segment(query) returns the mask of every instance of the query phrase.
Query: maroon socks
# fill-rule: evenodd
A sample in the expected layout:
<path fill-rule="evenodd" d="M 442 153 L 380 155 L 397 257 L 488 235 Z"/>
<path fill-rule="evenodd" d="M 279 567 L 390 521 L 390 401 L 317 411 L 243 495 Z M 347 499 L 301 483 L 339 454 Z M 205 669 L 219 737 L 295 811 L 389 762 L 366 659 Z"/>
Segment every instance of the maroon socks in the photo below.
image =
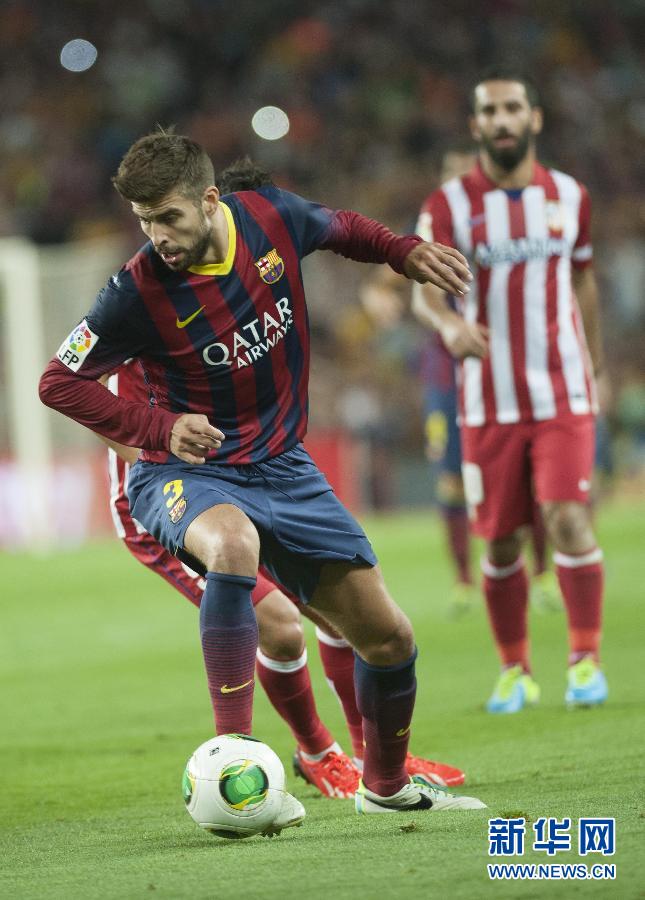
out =
<path fill-rule="evenodd" d="M 206 576 L 206 586 L 200 607 L 200 634 L 209 690 L 213 707 L 217 734 L 232 733 L 251 734 L 255 663 L 258 643 L 258 629 L 251 599 L 251 592 L 256 582 L 255 578 L 208 572 Z"/>

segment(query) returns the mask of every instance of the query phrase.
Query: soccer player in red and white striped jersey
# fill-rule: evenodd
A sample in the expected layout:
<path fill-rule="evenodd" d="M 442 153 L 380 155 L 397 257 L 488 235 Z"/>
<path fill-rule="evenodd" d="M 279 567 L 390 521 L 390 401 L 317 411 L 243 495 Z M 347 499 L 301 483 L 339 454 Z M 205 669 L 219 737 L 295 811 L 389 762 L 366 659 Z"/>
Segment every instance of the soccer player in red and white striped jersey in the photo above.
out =
<path fill-rule="evenodd" d="M 531 677 L 527 631 L 527 577 L 521 551 L 521 527 L 531 521 L 534 495 L 542 509 L 568 615 L 570 648 L 566 703 L 590 706 L 606 699 L 606 682 L 598 664 L 603 586 L 602 552 L 597 546 L 588 506 L 593 457 L 596 404 L 594 377 L 603 366 L 596 283 L 591 264 L 590 203 L 586 188 L 569 175 L 538 164 L 534 143 L 544 120 L 533 84 L 516 72 L 500 70 L 489 72 L 474 88 L 471 133 L 479 147 L 479 159 L 471 171 L 443 185 L 426 199 L 420 212 L 419 235 L 456 247 L 469 259 L 476 279 L 455 313 L 440 290 L 431 286 L 416 287 L 414 306 L 418 316 L 436 326 L 449 350 L 461 361 L 460 396 L 464 483 L 475 530 L 487 540 L 487 554 L 483 564 L 485 597 L 503 670 L 487 708 L 493 712 L 514 712 L 538 700 L 540 690 Z"/>

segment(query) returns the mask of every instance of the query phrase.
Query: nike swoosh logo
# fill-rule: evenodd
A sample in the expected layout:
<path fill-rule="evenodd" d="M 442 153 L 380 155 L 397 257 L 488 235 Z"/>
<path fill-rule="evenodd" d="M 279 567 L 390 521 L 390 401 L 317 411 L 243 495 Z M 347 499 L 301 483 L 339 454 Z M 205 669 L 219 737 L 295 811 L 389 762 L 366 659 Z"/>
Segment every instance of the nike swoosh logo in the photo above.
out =
<path fill-rule="evenodd" d="M 404 729 L 400 729 L 396 732 L 396 736 L 402 737 L 410 731 L 411 725 L 410 725 Z"/>
<path fill-rule="evenodd" d="M 229 687 L 226 684 L 221 686 L 220 690 L 222 694 L 226 694 L 238 691 L 248 686 L 253 683 L 253 677 L 246 682 L 240 685 L 233 687 Z"/>
<path fill-rule="evenodd" d="M 380 802 L 372 797 L 369 798 L 371 803 L 381 806 L 382 808 L 401 812 L 408 812 L 412 811 L 432 808 L 433 804 L 432 800 L 425 795 L 421 795 L 416 803 L 404 806 L 393 806 L 387 803 Z"/>
<path fill-rule="evenodd" d="M 181 329 L 185 327 L 193 321 L 196 317 L 204 308 L 202 305 L 199 309 L 183 321 L 177 317 L 176 322 L 176 327 Z"/>

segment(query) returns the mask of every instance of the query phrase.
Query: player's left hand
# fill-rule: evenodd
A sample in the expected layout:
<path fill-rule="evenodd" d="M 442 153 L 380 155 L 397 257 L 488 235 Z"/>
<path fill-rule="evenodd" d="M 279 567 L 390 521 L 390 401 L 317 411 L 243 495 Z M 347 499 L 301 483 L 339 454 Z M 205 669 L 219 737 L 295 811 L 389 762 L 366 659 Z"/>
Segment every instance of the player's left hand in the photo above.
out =
<path fill-rule="evenodd" d="M 469 284 L 473 279 L 466 259 L 460 252 L 453 248 L 438 243 L 420 242 L 412 249 L 406 258 L 403 266 L 405 275 L 409 278 L 422 284 L 429 283 L 452 295 L 463 295 L 469 291 Z"/>

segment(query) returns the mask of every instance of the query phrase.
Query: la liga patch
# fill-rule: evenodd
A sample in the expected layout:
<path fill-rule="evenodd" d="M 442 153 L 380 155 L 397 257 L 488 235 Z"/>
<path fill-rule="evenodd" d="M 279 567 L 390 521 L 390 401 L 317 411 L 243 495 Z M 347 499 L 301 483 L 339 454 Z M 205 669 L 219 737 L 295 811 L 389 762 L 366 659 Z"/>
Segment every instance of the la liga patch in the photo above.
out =
<path fill-rule="evenodd" d="M 65 365 L 73 371 L 78 371 L 92 348 L 100 338 L 89 327 L 86 320 L 83 320 L 61 345 L 57 353 L 57 358 Z"/>

